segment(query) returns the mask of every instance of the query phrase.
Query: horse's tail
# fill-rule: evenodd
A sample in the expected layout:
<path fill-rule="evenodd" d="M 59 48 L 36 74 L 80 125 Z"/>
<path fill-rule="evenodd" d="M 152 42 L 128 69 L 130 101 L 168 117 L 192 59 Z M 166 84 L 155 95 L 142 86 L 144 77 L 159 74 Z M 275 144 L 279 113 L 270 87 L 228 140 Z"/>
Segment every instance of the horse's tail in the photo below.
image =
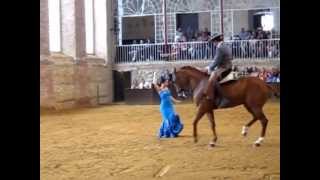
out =
<path fill-rule="evenodd" d="M 271 92 L 273 96 L 280 98 L 278 97 L 280 97 L 280 93 L 279 90 L 272 86 L 268 84 L 266 84 L 266 85 Z"/>

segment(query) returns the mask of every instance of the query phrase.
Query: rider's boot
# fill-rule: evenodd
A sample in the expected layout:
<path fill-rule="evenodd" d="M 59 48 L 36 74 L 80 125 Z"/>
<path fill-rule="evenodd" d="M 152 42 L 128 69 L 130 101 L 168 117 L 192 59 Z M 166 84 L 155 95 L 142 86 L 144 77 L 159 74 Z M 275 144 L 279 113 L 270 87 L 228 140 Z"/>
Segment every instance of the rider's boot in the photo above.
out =
<path fill-rule="evenodd" d="M 219 83 L 216 83 L 215 86 L 220 96 L 220 102 L 218 103 L 218 107 L 221 108 L 226 107 L 230 102 L 228 98 L 226 98 L 225 94 L 222 89 Z"/>

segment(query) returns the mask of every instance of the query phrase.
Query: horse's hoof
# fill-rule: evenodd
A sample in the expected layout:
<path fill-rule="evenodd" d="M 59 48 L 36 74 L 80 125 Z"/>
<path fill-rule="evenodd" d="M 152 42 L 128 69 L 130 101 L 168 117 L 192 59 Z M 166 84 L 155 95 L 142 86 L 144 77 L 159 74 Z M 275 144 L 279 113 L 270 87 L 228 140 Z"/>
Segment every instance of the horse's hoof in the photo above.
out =
<path fill-rule="evenodd" d="M 254 147 L 260 147 L 262 145 L 259 143 L 254 143 Z"/>
<path fill-rule="evenodd" d="M 245 136 L 243 137 L 247 136 L 248 131 L 248 127 L 244 126 L 243 126 L 241 134 L 243 135 L 241 136 Z"/>
<path fill-rule="evenodd" d="M 259 139 L 258 140 L 254 142 L 254 146 L 257 147 L 261 146 L 262 141 L 263 143 L 264 138 L 263 137 L 259 137 Z"/>
<path fill-rule="evenodd" d="M 217 145 L 213 142 L 210 142 L 209 145 L 209 147 L 215 147 Z"/>

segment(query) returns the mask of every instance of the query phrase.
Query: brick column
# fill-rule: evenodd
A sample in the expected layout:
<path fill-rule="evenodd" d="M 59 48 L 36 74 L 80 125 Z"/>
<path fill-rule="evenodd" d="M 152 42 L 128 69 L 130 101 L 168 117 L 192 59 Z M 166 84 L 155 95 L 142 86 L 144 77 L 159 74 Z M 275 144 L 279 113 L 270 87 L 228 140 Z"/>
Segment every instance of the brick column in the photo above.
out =
<path fill-rule="evenodd" d="M 48 8 L 48 0 L 40 0 L 40 60 L 42 60 L 42 57 L 45 56 L 49 55 L 49 25 Z"/>
<path fill-rule="evenodd" d="M 62 1 L 61 2 L 61 15 L 62 23 L 61 21 L 62 35 L 61 33 L 62 39 L 62 52 L 66 55 L 70 56 L 78 60 L 86 55 L 85 46 L 86 48 L 85 39 L 85 17 L 84 4 L 84 0 L 64 0 Z"/>

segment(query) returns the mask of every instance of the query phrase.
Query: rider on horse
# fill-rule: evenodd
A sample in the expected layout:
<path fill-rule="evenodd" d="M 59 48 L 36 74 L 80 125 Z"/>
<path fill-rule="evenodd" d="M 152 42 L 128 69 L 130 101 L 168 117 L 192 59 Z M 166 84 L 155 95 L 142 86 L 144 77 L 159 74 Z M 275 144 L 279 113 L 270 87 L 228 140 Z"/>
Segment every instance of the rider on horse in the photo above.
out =
<path fill-rule="evenodd" d="M 221 78 L 222 73 L 232 69 L 232 52 L 230 48 L 223 42 L 223 35 L 221 34 L 217 34 L 212 37 L 209 41 L 210 42 L 212 41 L 216 49 L 213 61 L 210 65 L 205 68 L 210 76 L 208 83 L 208 84 L 204 92 L 207 99 L 211 99 L 214 100 L 215 96 L 215 86 L 222 98 L 219 104 L 219 107 L 222 107 L 228 104 L 229 100 L 225 97 L 220 85 L 219 84 L 218 79 Z"/>

